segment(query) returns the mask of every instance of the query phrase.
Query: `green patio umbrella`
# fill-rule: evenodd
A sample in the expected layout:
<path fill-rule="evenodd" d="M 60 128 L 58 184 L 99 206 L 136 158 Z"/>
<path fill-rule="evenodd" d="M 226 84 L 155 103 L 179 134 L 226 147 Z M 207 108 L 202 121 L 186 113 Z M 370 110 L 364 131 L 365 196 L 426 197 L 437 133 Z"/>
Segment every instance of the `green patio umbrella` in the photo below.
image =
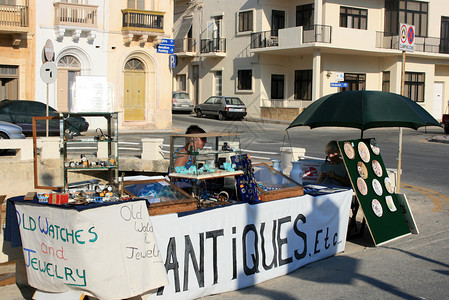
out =
<path fill-rule="evenodd" d="M 286 129 L 298 126 L 309 126 L 310 128 L 325 127 L 348 127 L 361 129 L 361 138 L 363 138 L 363 131 L 371 128 L 392 127 L 399 127 L 398 173 L 397 182 L 397 187 L 399 192 L 400 184 L 402 145 L 402 127 L 417 129 L 424 126 L 437 126 L 442 127 L 440 123 L 423 108 L 419 104 L 408 98 L 398 94 L 379 91 L 370 91 L 363 90 L 359 91 L 348 91 L 327 95 L 313 102 L 302 112 L 298 116 Z"/>
<path fill-rule="evenodd" d="M 327 95 L 313 102 L 289 125 L 287 129 L 297 126 L 309 126 L 310 128 L 325 127 L 348 127 L 361 129 L 363 139 L 363 131 L 370 128 L 391 127 L 405 127 L 415 129 L 415 130 L 423 126 L 441 126 L 439 122 L 417 103 L 406 97 L 397 94 L 379 91 L 363 91 L 348 91 Z"/>

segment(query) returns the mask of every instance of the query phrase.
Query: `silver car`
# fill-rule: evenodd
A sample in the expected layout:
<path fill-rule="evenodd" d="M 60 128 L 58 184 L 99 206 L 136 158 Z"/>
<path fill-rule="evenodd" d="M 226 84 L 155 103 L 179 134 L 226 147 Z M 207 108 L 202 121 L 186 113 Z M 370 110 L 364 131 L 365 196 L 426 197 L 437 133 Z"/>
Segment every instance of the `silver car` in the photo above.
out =
<path fill-rule="evenodd" d="M 22 128 L 19 126 L 8 122 L 0 121 L 0 139 L 24 139 L 25 137 L 23 133 L 22 132 Z M 5 153 L 5 149 L 0 149 L 0 153 L 1 155 L 4 151 Z"/>
<path fill-rule="evenodd" d="M 172 111 L 175 112 L 186 112 L 190 113 L 193 111 L 194 105 L 191 99 L 190 98 L 188 93 L 184 92 L 173 92 L 172 95 Z"/>
<path fill-rule="evenodd" d="M 247 114 L 246 107 L 240 98 L 236 97 L 226 96 L 210 96 L 204 103 L 198 104 L 195 108 L 195 112 L 197 117 L 201 117 L 204 115 L 209 116 L 213 116 L 218 117 L 219 120 L 223 120 L 229 118 L 237 119 L 242 120 Z"/>

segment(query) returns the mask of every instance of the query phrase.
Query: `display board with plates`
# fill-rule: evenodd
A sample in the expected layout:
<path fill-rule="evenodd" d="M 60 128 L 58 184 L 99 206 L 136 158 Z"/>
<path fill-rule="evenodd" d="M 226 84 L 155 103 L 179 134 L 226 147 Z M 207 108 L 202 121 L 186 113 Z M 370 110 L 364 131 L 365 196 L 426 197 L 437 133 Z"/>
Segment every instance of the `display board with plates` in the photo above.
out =
<path fill-rule="evenodd" d="M 394 184 L 389 178 L 381 156 L 381 149 L 374 138 L 368 139 L 339 141 L 338 144 L 355 193 L 365 218 L 374 243 L 378 245 L 388 241 L 411 233 L 406 220 L 401 210 L 399 201 L 394 189 Z"/>

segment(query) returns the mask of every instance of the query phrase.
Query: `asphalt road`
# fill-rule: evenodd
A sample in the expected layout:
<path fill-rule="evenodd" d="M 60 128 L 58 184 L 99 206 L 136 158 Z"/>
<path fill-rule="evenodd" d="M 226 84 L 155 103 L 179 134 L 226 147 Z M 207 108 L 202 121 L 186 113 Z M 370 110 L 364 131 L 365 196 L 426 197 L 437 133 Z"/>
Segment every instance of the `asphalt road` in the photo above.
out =
<path fill-rule="evenodd" d="M 281 146 L 301 147 L 306 149 L 306 155 L 311 157 L 324 158 L 324 147 L 329 140 L 347 140 L 360 138 L 361 130 L 346 128 L 322 128 L 310 129 L 306 127 L 295 127 L 286 131 L 289 121 L 278 124 L 264 122 L 240 121 L 234 121 L 230 120 L 222 121 L 212 118 L 198 118 L 193 115 L 181 114 L 174 114 L 173 119 L 173 131 L 157 132 L 121 133 L 120 141 L 138 143 L 142 137 L 163 137 L 165 144 L 169 144 L 169 136 L 171 132 L 183 133 L 190 124 L 197 124 L 207 131 L 228 132 L 240 133 L 241 149 L 263 151 L 269 153 L 279 153 Z M 449 181 L 448 177 L 449 165 L 449 144 L 429 142 L 433 137 L 445 135 L 442 128 L 434 127 L 416 130 L 403 128 L 402 159 L 402 170 L 401 182 L 405 185 L 414 189 L 423 188 L 431 190 L 426 192 L 437 196 L 441 194 L 449 196 Z M 364 138 L 375 138 L 379 145 L 384 163 L 387 168 L 397 169 L 398 163 L 398 142 L 399 128 L 382 128 L 380 129 L 371 129 L 364 132 Z M 259 154 L 268 158 L 279 159 L 279 155 L 269 154 Z"/>

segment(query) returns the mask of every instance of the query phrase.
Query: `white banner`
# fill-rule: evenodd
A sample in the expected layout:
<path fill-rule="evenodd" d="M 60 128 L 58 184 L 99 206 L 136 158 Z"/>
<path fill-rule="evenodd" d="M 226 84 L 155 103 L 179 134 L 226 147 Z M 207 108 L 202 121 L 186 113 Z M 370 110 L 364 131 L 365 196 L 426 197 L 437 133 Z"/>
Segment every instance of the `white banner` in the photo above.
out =
<path fill-rule="evenodd" d="M 111 84 L 107 82 L 107 78 L 103 76 L 77 76 L 76 81 L 73 100 L 70 106 L 70 112 L 113 112 L 114 108 L 113 93 Z"/>
<path fill-rule="evenodd" d="M 61 293 L 73 290 L 81 290 L 101 299 L 121 299 L 139 295 L 167 284 L 167 277 L 161 256 L 154 238 L 153 229 L 144 200 L 124 203 L 79 211 L 68 209 L 23 203 L 16 203 L 16 208 L 29 284 L 42 291 Z"/>
<path fill-rule="evenodd" d="M 152 217 L 156 237 L 167 271 L 169 284 L 156 293 L 149 295 L 149 299 L 192 299 L 212 294 L 235 290 L 253 285 L 291 272 L 307 264 L 336 254 L 344 250 L 345 246 L 351 201 L 353 192 L 348 191 L 315 197 L 309 195 L 262 203 L 256 205 L 240 204 L 222 207 L 179 217 L 175 214 L 164 215 Z"/>

